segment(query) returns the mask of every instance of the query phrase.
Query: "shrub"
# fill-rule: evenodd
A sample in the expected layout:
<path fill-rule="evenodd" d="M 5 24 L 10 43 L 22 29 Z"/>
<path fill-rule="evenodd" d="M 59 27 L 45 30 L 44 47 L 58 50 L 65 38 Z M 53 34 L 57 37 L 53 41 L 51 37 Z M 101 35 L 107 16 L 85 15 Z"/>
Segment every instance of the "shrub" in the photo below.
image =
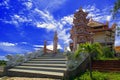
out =
<path fill-rule="evenodd" d="M 93 80 L 120 80 L 120 73 L 115 73 L 111 72 L 107 73 L 103 72 L 94 71 L 92 72 L 93 76 Z M 81 76 L 74 79 L 75 80 L 91 80 L 89 75 L 89 71 L 86 72 L 82 75 Z"/>
<path fill-rule="evenodd" d="M 109 58 L 113 58 L 114 56 L 114 51 L 110 51 L 112 50 L 108 47 L 103 47 L 103 57 Z"/>
<path fill-rule="evenodd" d="M 0 66 L 6 65 L 6 61 L 2 60 L 0 60 Z"/>

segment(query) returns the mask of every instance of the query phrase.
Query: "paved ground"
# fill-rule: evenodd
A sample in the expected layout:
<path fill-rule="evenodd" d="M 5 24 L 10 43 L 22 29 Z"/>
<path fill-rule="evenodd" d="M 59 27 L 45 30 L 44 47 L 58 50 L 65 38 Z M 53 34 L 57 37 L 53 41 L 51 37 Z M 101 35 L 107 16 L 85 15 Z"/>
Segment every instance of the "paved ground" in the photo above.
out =
<path fill-rule="evenodd" d="M 1 80 L 58 80 L 60 79 L 55 79 L 43 78 L 33 78 L 21 77 L 3 77 L 1 78 L 0 79 Z"/>

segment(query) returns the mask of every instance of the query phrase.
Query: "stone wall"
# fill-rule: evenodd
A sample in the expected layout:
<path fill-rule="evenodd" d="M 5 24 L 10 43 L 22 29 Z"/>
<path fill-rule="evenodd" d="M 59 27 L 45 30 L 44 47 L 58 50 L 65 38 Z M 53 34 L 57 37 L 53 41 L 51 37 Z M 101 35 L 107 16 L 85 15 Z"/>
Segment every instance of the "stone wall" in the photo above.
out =
<path fill-rule="evenodd" d="M 92 68 L 93 70 L 104 71 L 111 71 L 120 72 L 120 60 L 94 60 L 92 63 Z"/>

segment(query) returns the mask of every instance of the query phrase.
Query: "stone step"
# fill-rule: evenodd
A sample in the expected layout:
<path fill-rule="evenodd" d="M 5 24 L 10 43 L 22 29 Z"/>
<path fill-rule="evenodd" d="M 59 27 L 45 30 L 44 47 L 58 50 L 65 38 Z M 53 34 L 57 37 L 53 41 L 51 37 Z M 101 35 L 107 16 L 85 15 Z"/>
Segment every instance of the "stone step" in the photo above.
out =
<path fill-rule="evenodd" d="M 48 56 L 50 57 L 44 56 L 36 58 L 39 59 L 67 59 L 64 57 L 54 57 Z"/>
<path fill-rule="evenodd" d="M 32 63 L 24 63 L 20 66 L 36 66 L 41 67 L 39 66 L 44 67 L 62 67 L 66 68 L 66 64 L 46 64 L 42 63 L 44 64 Z"/>
<path fill-rule="evenodd" d="M 8 69 L 8 75 L 11 76 L 30 77 L 42 77 L 47 78 L 45 77 L 52 78 L 62 79 L 66 70 L 67 70 L 66 61 L 67 63 L 67 58 L 64 58 L 66 57 L 60 54 L 58 54 L 54 56 L 50 54 L 48 55 L 43 55 L 37 58 L 33 59 L 30 60 L 26 62 L 21 64 L 21 65 L 13 67 L 14 68 Z"/>
<path fill-rule="evenodd" d="M 63 58 L 58 59 L 56 58 L 50 59 L 52 58 L 46 59 L 42 58 L 44 59 L 40 59 L 36 58 L 38 59 L 32 59 L 32 61 L 44 61 L 42 60 L 47 61 L 66 61 L 66 59 L 65 58 L 61 59 Z"/>
<path fill-rule="evenodd" d="M 66 57 L 62 55 L 54 55 L 56 56 L 52 55 L 42 55 L 42 57 Z"/>
<path fill-rule="evenodd" d="M 46 67 L 42 67 L 32 66 L 17 66 L 13 68 L 16 69 L 21 69 L 30 70 L 34 70 L 45 71 L 49 71 L 58 72 L 62 72 L 68 69 L 64 68 L 58 67 L 48 67 L 50 66 Z"/>
<path fill-rule="evenodd" d="M 30 70 L 20 69 L 10 69 L 7 71 L 18 72 L 23 72 L 27 73 L 31 73 L 35 74 L 33 73 L 37 74 L 41 74 L 50 75 L 61 76 L 62 77 L 63 76 L 63 72 L 59 72 L 47 71 L 34 70 Z"/>
<path fill-rule="evenodd" d="M 66 61 L 29 61 L 26 63 L 40 63 L 51 64 L 51 63 L 54 64 L 59 64 L 57 63 L 62 64 L 66 64 Z"/>

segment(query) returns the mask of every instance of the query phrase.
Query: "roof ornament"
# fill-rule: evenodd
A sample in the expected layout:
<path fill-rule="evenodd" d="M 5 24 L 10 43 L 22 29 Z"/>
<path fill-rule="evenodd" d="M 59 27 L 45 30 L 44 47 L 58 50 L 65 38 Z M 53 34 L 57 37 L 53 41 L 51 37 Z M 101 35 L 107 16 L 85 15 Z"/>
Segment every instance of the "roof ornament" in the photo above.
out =
<path fill-rule="evenodd" d="M 90 22 L 94 21 L 91 15 L 89 22 Z"/>

